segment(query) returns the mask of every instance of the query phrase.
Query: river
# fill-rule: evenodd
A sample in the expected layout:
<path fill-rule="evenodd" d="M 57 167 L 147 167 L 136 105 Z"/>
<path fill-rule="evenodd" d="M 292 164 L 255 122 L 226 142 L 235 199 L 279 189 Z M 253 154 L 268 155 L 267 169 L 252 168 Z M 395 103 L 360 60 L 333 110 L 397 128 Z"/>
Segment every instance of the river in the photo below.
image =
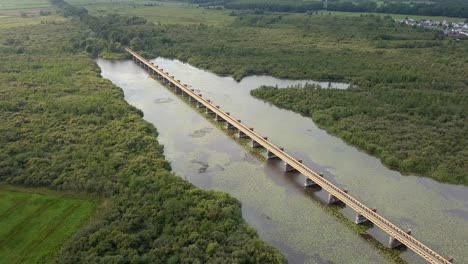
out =
<path fill-rule="evenodd" d="M 386 245 L 388 237 L 380 230 L 371 226 L 367 231 L 375 240 L 357 233 L 365 227 L 353 225 L 354 215 L 351 209 L 325 205 L 326 193 L 319 189 L 304 189 L 304 177 L 296 173 L 283 173 L 281 161 L 265 161 L 229 135 L 197 110 L 151 77 L 141 68 L 131 61 L 110 61 L 98 58 L 97 62 L 102 71 L 102 76 L 123 89 L 126 101 L 143 111 L 145 120 L 155 125 L 160 133 L 158 140 L 165 148 L 165 156 L 171 163 L 174 172 L 200 188 L 227 192 L 241 201 L 243 216 L 252 227 L 256 228 L 260 237 L 283 252 L 291 263 L 392 263 L 403 260 L 412 263 L 423 263 L 422 259 L 409 250 L 392 251 L 384 249 L 375 241 L 380 241 Z M 318 128 L 311 119 L 250 97 L 249 91 L 262 85 L 277 85 L 281 87 L 309 82 L 304 80 L 283 80 L 265 76 L 250 76 L 237 83 L 232 77 L 222 77 L 176 60 L 158 58 L 151 61 L 201 93 L 223 109 L 268 138 L 314 170 L 323 172 L 326 178 L 349 191 L 351 195 L 370 207 L 376 207 L 379 213 L 402 228 L 411 228 L 414 236 L 440 254 L 453 256 L 456 263 L 468 263 L 468 187 L 437 183 L 429 178 L 413 176 L 404 176 L 383 166 L 380 161 Z M 346 89 L 346 84 L 330 84 L 334 88 Z"/>

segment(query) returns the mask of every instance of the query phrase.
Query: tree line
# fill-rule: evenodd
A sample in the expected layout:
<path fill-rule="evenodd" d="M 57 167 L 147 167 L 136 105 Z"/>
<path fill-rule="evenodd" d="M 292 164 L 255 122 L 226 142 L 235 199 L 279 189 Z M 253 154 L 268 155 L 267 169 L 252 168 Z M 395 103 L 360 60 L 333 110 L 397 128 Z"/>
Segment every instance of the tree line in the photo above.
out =
<path fill-rule="evenodd" d="M 449 1 L 423 2 L 389 1 L 380 2 L 378 1 L 348 1 L 344 0 L 326 1 L 278 0 L 226 0 L 222 1 L 216 0 L 189 0 L 189 2 L 197 4 L 201 6 L 222 6 L 227 9 L 248 10 L 252 10 L 256 9 L 260 10 L 282 12 L 297 12 L 302 13 L 310 11 L 332 11 L 355 12 L 364 12 L 379 13 L 412 15 L 431 16 L 440 16 L 468 18 L 468 2 L 453 0 Z"/>

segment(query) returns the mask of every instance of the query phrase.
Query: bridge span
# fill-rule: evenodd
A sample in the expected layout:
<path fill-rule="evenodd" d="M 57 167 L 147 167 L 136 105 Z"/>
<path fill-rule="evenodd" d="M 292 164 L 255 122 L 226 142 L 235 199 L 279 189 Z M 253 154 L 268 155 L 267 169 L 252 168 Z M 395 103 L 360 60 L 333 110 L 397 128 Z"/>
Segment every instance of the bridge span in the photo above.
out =
<path fill-rule="evenodd" d="M 281 148 L 278 147 L 260 135 L 227 112 L 222 111 L 219 106 L 214 105 L 211 101 L 205 98 L 200 94 L 191 89 L 160 68 L 127 47 L 126 51 L 132 55 L 132 59 L 151 74 L 156 76 L 160 80 L 175 89 L 176 93 L 180 93 L 184 96 L 188 96 L 191 102 L 196 102 L 198 108 L 206 108 L 206 112 L 215 116 L 216 121 L 225 122 L 228 129 L 237 129 L 239 137 L 251 138 L 252 143 L 252 147 L 262 147 L 266 149 L 268 158 L 279 158 L 285 163 L 285 171 L 297 171 L 305 177 L 305 187 L 316 185 L 327 191 L 329 195 L 328 200 L 329 204 L 340 202 L 353 209 L 356 213 L 355 223 L 360 224 L 369 221 L 378 227 L 389 235 L 388 247 L 392 248 L 403 245 L 410 249 L 420 256 L 429 263 L 441 263 L 446 264 L 453 263 L 453 258 L 447 258 L 443 257 L 419 241 L 411 235 L 411 230 L 405 231 L 396 226 L 372 209 L 366 206 L 351 196 L 348 191 L 339 188 L 326 179 L 320 174 L 311 170 L 300 161 L 292 157 Z"/>

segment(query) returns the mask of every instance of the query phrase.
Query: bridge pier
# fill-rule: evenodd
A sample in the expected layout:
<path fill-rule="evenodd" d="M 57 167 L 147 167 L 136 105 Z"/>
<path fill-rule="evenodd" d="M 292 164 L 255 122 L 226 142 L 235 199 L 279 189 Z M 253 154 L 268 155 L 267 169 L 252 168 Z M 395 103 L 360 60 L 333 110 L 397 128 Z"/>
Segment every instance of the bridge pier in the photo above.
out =
<path fill-rule="evenodd" d="M 355 222 L 355 224 L 362 224 L 368 222 L 369 220 L 362 215 L 358 213 L 356 213 Z M 373 212 L 377 212 L 377 209 L 375 208 L 372 209 Z"/>
<path fill-rule="evenodd" d="M 391 236 L 389 236 L 388 247 L 391 248 L 395 248 L 403 245 L 400 241 L 395 238 L 394 238 Z M 411 235 L 412 232 L 411 229 L 408 229 L 406 233 L 409 235 Z"/>
<path fill-rule="evenodd" d="M 235 127 L 229 122 L 227 122 L 226 125 L 226 129 L 230 130 L 231 129 L 235 129 Z"/>
<path fill-rule="evenodd" d="M 296 171 L 296 169 L 289 164 L 285 162 L 284 163 L 285 167 L 284 168 L 284 172 L 289 172 Z M 302 160 L 298 160 L 298 162 L 302 163 Z"/>
<path fill-rule="evenodd" d="M 204 106 L 201 102 L 197 102 L 197 108 L 205 108 L 205 104 Z"/>
<path fill-rule="evenodd" d="M 217 114 L 216 113 L 215 120 L 219 122 L 224 122 L 225 121 L 222 117 Z"/>
<path fill-rule="evenodd" d="M 269 150 L 267 150 L 267 159 L 274 159 L 278 158 L 274 153 Z"/>
<path fill-rule="evenodd" d="M 256 141 L 252 139 L 251 143 L 251 147 L 254 148 L 258 148 L 262 146 Z"/>
<path fill-rule="evenodd" d="M 190 96 L 189 97 L 189 102 L 196 102 L 198 101 L 194 98 Z"/>
<path fill-rule="evenodd" d="M 206 108 L 206 114 L 211 115 L 211 114 L 215 114 L 216 113 L 211 110 L 212 109 Z"/>
<path fill-rule="evenodd" d="M 280 158 L 274 154 L 274 153 L 269 150 L 267 150 L 267 159 L 275 159 Z M 278 148 L 282 151 L 284 151 L 284 148 Z"/>
<path fill-rule="evenodd" d="M 330 193 L 329 192 L 328 197 L 327 204 L 330 205 L 335 204 L 341 201 L 336 197 Z M 347 189 L 343 189 L 344 192 L 347 193 L 348 193 L 348 190 Z"/>
<path fill-rule="evenodd" d="M 311 179 L 305 176 L 304 175 L 305 180 L 304 185 L 304 187 L 311 187 L 316 185 L 318 184 Z M 320 176 L 323 177 L 323 173 L 319 173 Z"/>
<path fill-rule="evenodd" d="M 247 138 L 248 137 L 245 133 L 240 130 L 238 130 L 238 138 Z"/>

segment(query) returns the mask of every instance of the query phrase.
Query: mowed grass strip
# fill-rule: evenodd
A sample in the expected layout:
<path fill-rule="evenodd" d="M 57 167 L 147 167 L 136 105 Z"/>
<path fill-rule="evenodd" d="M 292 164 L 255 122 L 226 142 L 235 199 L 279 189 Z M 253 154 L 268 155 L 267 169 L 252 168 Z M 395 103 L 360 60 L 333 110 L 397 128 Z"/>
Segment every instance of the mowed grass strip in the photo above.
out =
<path fill-rule="evenodd" d="M 74 197 L 68 197 L 64 195 L 42 190 L 37 192 L 30 189 L 24 189 L 8 186 L 0 186 L 0 263 L 45 263 L 52 262 L 55 255 L 65 241 L 89 220 L 96 210 L 96 202 Z"/>

